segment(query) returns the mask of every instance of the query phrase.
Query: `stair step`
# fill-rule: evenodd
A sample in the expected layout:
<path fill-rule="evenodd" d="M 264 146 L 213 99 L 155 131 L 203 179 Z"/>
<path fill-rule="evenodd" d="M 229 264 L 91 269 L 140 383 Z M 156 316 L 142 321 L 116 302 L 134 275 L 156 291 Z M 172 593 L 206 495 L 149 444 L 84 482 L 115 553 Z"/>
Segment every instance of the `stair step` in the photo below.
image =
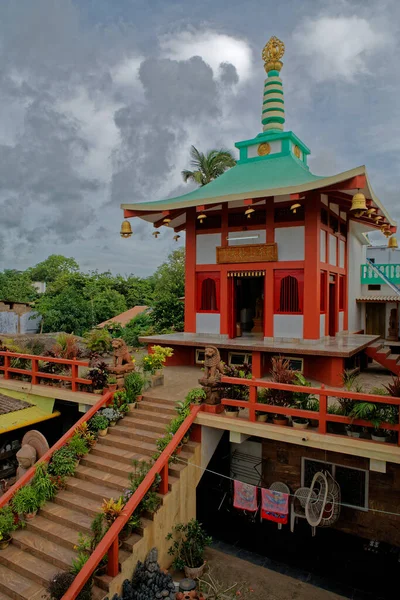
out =
<path fill-rule="evenodd" d="M 368 348 L 372 348 L 376 350 L 377 350 L 381 349 L 384 345 L 384 343 L 383 342 L 378 340 L 379 341 L 374 342 L 367 347 Z"/>
<path fill-rule="evenodd" d="M 91 517 L 90 522 L 100 511 L 102 503 L 102 500 L 95 501 L 95 500 L 88 498 L 77 493 L 73 493 L 69 491 L 62 490 L 61 492 L 60 490 L 54 499 L 55 503 L 67 508 L 77 511 L 81 511 L 90 517 Z"/>
<path fill-rule="evenodd" d="M 171 407 L 151 400 L 145 400 L 137 404 L 137 410 L 144 410 L 152 412 L 156 412 L 162 415 L 171 415 L 172 418 L 177 415 L 175 408 L 172 405 Z"/>
<path fill-rule="evenodd" d="M 140 429 L 135 422 L 135 424 L 130 424 L 125 427 L 121 427 L 115 428 L 109 430 L 109 435 L 123 435 L 129 438 L 135 439 L 140 441 L 144 441 L 150 443 L 155 443 L 155 440 L 159 438 L 162 434 L 161 432 L 157 432 Z"/>
<path fill-rule="evenodd" d="M 0 552 L 0 563 L 15 572 L 45 587 L 46 587 L 51 578 L 53 578 L 60 570 L 59 568 L 29 553 L 22 550 L 12 543 L 9 547 Z"/>
<path fill-rule="evenodd" d="M 41 559 L 50 564 L 63 570 L 69 570 L 72 564 L 72 562 L 77 556 L 75 552 L 53 542 L 44 537 L 45 531 L 42 536 L 32 532 L 33 531 L 19 529 L 13 533 L 13 544 L 14 544 L 21 549 Z"/>
<path fill-rule="evenodd" d="M 169 406 L 175 408 L 176 404 L 176 401 L 174 400 L 163 398 L 150 396 L 145 394 L 143 397 L 142 402 L 146 402 L 149 401 L 164 405 L 168 407 Z"/>
<path fill-rule="evenodd" d="M 375 355 L 375 359 L 379 361 L 379 359 L 385 359 L 391 354 L 391 350 L 387 348 L 382 348 L 381 350 L 377 351 Z"/>
<path fill-rule="evenodd" d="M 119 476 L 110 472 L 104 471 L 100 468 L 93 468 L 90 466 L 82 465 L 82 461 L 75 473 L 75 477 L 82 480 L 97 484 L 100 484 L 106 487 L 109 487 L 111 491 L 118 490 L 119 494 L 123 493 L 129 486 L 130 482 L 127 471 L 125 476 Z"/>
<path fill-rule="evenodd" d="M 45 538 L 72 550 L 78 541 L 78 531 L 49 519 L 42 517 L 42 512 L 33 519 L 27 522 L 27 531 L 31 531 L 47 537 Z"/>
<path fill-rule="evenodd" d="M 39 516 L 42 516 L 47 519 L 83 533 L 90 533 L 90 526 L 93 519 L 82 511 L 82 507 L 76 509 L 61 505 L 61 504 L 48 501 L 40 510 Z M 57 495 L 58 496 L 63 492 L 60 490 Z"/>
<path fill-rule="evenodd" d="M 132 460 L 136 459 L 140 459 L 143 455 L 138 452 L 123 450 L 119 448 L 114 448 L 113 446 L 102 444 L 100 440 L 104 439 L 100 437 L 96 445 L 91 451 L 89 456 L 98 456 L 118 461 L 130 466 L 132 465 Z"/>
<path fill-rule="evenodd" d="M 35 596 L 40 600 L 40 594 L 44 594 L 45 590 L 42 586 L 28 578 L 16 573 L 3 565 L 0 565 L 0 590 L 1 592 L 14 600 L 30 600 Z"/>
<path fill-rule="evenodd" d="M 94 501 L 95 502 L 102 504 L 103 500 L 112 498 L 117 499 L 121 496 L 121 490 L 104 485 L 102 482 L 96 483 L 79 478 L 74 476 L 67 479 L 67 491 L 78 494 Z M 103 475 L 99 472 L 100 479 Z"/>
<path fill-rule="evenodd" d="M 393 361 L 394 363 L 398 363 L 400 360 L 400 355 L 398 354 L 389 354 L 389 356 L 387 358 L 388 361 Z"/>
<path fill-rule="evenodd" d="M 128 476 L 131 469 L 130 464 L 131 466 L 132 461 L 128 464 L 120 461 L 116 458 L 107 458 L 103 456 L 93 454 L 93 451 L 81 459 L 80 466 L 88 467 L 94 470 L 97 469 L 101 470 L 104 474 L 105 472 L 113 474 L 117 477 L 124 478 L 128 481 Z M 76 474 L 81 470 L 78 467 Z"/>
<path fill-rule="evenodd" d="M 171 415 L 166 415 L 158 413 L 160 412 L 155 413 L 144 409 L 140 409 L 135 411 L 135 419 L 140 420 L 151 421 L 149 422 L 160 424 L 165 423 L 165 425 L 169 424 L 171 420 Z M 165 431 L 165 426 L 164 429 Z"/>
<path fill-rule="evenodd" d="M 155 419 L 146 419 L 142 418 L 143 412 L 139 411 L 135 411 L 135 417 L 126 416 L 124 420 L 124 426 L 129 427 L 136 427 L 142 430 L 147 430 L 151 432 L 157 432 L 159 435 L 165 432 L 166 424 L 164 423 L 158 423 L 153 420 Z M 140 415 L 138 419 L 136 419 L 136 415 Z"/>
<path fill-rule="evenodd" d="M 132 533 L 127 539 L 122 542 L 122 548 L 131 553 L 135 544 L 139 542 L 142 538 L 142 537 L 143 536 L 138 533 Z"/>
<path fill-rule="evenodd" d="M 150 444 L 146 442 L 132 439 L 121 436 L 115 435 L 107 435 L 99 440 L 99 443 L 102 445 L 110 446 L 114 448 L 119 448 L 136 453 L 147 455 L 150 457 L 155 453 L 156 449 L 155 444 Z"/>

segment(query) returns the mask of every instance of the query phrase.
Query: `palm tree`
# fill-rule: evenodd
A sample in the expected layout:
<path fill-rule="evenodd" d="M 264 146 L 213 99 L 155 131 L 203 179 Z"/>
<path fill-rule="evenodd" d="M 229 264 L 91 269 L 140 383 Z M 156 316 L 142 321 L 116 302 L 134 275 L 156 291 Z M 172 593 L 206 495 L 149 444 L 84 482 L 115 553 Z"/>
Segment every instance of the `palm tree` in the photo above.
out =
<path fill-rule="evenodd" d="M 191 146 L 190 154 L 191 158 L 191 165 L 194 170 L 183 170 L 182 174 L 184 182 L 193 181 L 202 186 L 203 186 L 220 176 L 228 169 L 236 165 L 236 161 L 230 151 L 222 149 L 220 150 L 211 150 L 205 154 L 197 150 L 197 147 Z"/>

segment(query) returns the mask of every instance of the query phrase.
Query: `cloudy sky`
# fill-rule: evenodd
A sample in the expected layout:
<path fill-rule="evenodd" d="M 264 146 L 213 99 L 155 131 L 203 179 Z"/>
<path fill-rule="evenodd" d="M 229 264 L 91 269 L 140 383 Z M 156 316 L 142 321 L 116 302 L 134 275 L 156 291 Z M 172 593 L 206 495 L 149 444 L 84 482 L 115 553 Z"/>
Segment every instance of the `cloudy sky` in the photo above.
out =
<path fill-rule="evenodd" d="M 233 148 L 233 142 L 259 134 L 264 74 L 260 51 L 271 35 L 276 35 L 287 44 L 282 74 L 285 92 L 286 128 L 294 131 L 312 150 L 311 171 L 325 176 L 363 164 L 367 166 L 375 192 L 400 221 L 399 189 L 400 185 L 400 71 L 399 50 L 400 4 L 395 0 L 303 0 L 197 0 L 0 0 L 0 267 L 23 269 L 55 252 L 75 257 L 83 268 L 147 275 L 177 246 L 172 231 L 164 229 L 158 241 L 151 236 L 152 227 L 133 219 L 134 236 L 128 240 L 120 239 L 121 203 L 151 200 L 189 191 L 179 172 L 186 167 L 191 143 L 203 150 L 219 147 Z"/>

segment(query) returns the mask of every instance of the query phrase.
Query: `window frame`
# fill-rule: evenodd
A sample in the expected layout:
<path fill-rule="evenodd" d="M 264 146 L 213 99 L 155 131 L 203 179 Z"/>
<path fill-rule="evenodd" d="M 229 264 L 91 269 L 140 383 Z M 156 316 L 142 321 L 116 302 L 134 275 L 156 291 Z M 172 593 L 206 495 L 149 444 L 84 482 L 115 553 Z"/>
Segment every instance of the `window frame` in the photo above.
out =
<path fill-rule="evenodd" d="M 221 305 L 220 304 L 220 272 L 196 272 L 196 313 L 209 314 L 220 314 Z M 213 280 L 215 284 L 216 302 L 217 309 L 213 310 L 206 310 L 201 308 L 202 304 L 202 284 L 208 279 Z"/>
<path fill-rule="evenodd" d="M 274 269 L 274 314 L 279 315 L 304 315 L 304 270 L 300 269 Z M 280 302 L 281 284 L 284 278 L 289 276 L 293 277 L 297 280 L 298 288 L 299 311 L 280 311 Z"/>
<path fill-rule="evenodd" d="M 342 506 L 363 512 L 369 512 L 369 470 L 356 467 L 350 467 L 347 465 L 343 465 L 338 463 L 334 463 L 330 461 L 325 461 L 308 457 L 302 456 L 301 459 L 301 486 L 305 488 L 305 461 L 310 461 L 322 464 L 331 466 L 332 470 L 332 476 L 335 480 L 336 471 L 336 467 L 357 471 L 362 471 L 365 475 L 364 498 L 364 507 L 349 504 L 341 503 L 341 507 Z"/>
<path fill-rule="evenodd" d="M 343 275 L 339 275 L 339 290 L 338 307 L 338 311 L 340 312 L 345 310 L 346 298 L 346 277 Z"/>

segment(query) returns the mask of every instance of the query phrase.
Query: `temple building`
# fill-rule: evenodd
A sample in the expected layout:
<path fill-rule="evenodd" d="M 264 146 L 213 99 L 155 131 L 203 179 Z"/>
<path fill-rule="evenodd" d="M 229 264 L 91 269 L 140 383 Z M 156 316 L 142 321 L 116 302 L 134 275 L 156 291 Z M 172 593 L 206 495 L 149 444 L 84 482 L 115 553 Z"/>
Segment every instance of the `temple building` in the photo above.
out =
<path fill-rule="evenodd" d="M 252 362 L 254 376 L 261 376 L 268 370 L 270 358 L 278 353 L 287 356 L 306 376 L 331 385 L 340 385 L 341 371 L 360 362 L 366 348 L 380 336 L 364 334 L 365 325 L 363 307 L 356 299 L 361 295 L 360 270 L 365 261 L 368 231 L 381 230 L 389 239 L 389 244 L 395 246 L 396 225 L 372 189 L 365 167 L 361 166 L 328 177 L 312 174 L 308 166 L 309 147 L 291 131 L 286 131 L 283 81 L 280 76 L 285 45 L 274 36 L 264 48 L 262 56 L 266 73 L 261 116 L 262 132 L 254 137 L 235 143 L 240 155 L 237 164 L 215 180 L 179 197 L 140 203 L 122 203 L 125 219 L 137 217 L 152 223 L 155 228 L 169 227 L 178 232 L 186 230 L 185 332 L 151 337 L 146 341 L 174 346 L 174 364 L 193 364 L 201 362 L 205 345 L 213 344 L 218 347 L 224 360 L 231 363 Z M 121 235 L 131 235 L 130 222 L 124 222 Z"/>

